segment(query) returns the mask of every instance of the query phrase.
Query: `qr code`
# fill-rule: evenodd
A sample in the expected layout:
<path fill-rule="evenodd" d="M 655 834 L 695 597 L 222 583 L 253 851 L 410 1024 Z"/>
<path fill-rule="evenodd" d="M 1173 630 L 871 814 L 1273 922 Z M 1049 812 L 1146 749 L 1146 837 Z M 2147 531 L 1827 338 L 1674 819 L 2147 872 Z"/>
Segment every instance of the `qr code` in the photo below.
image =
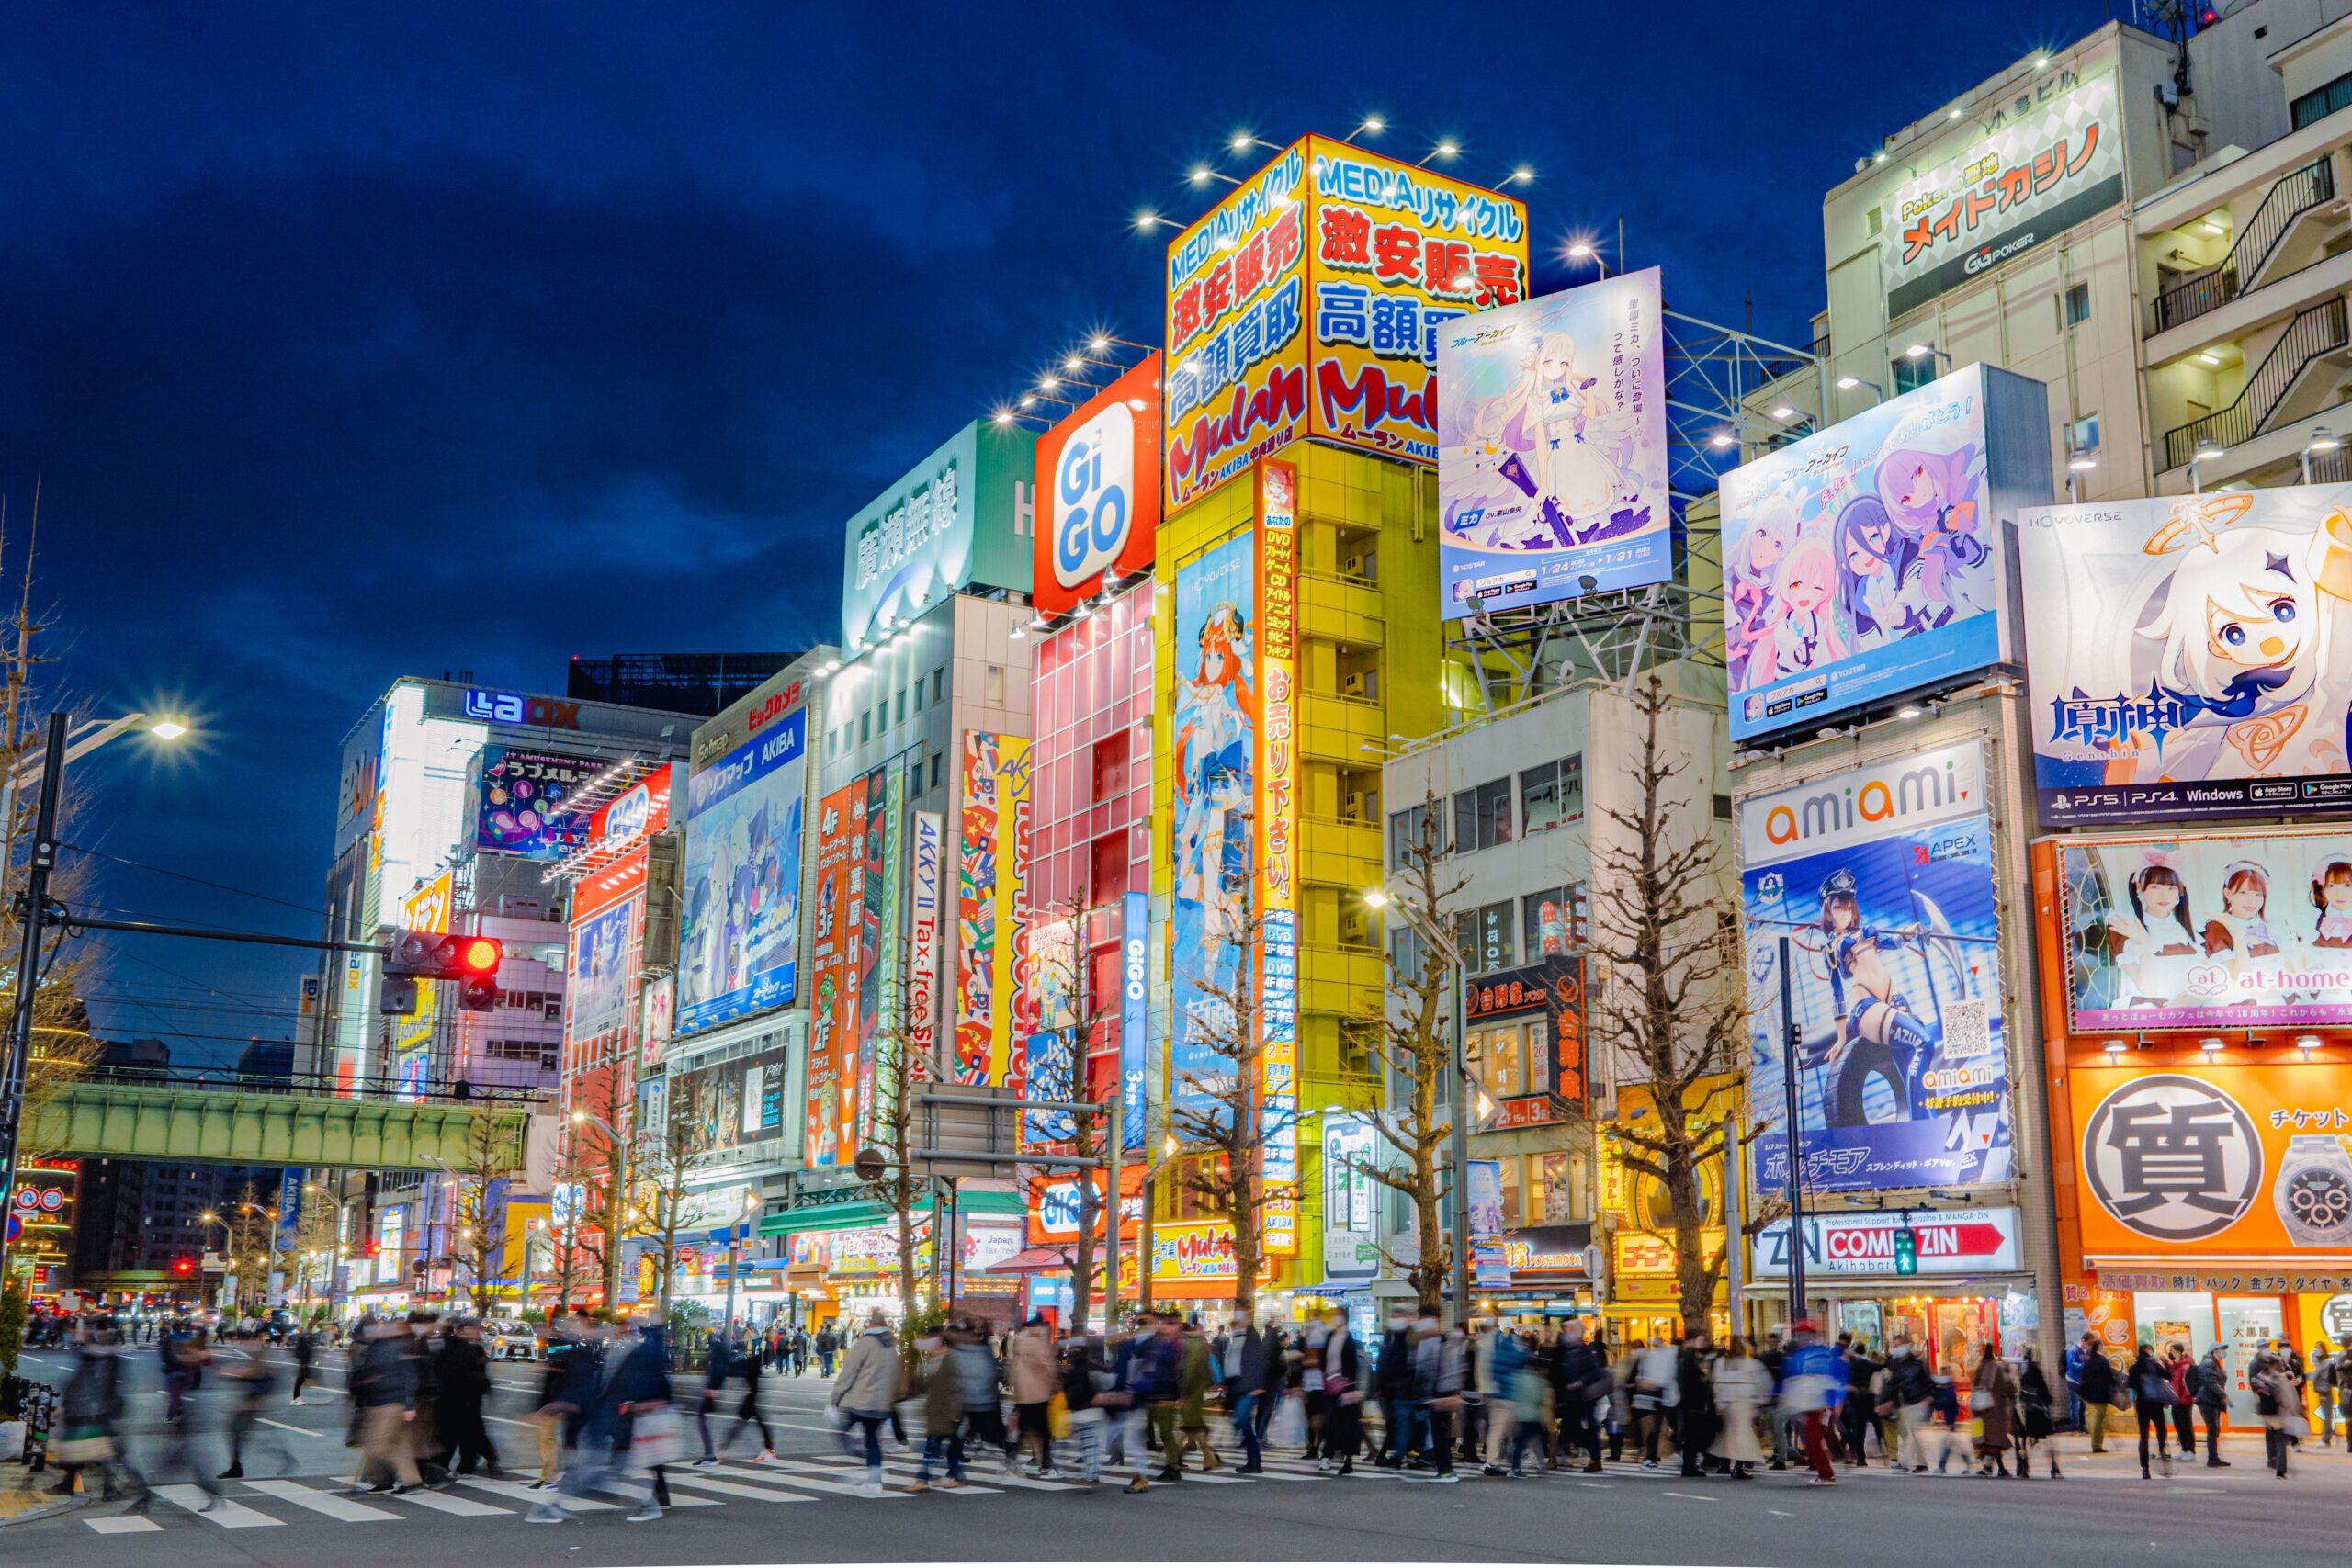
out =
<path fill-rule="evenodd" d="M 1990 998 L 1976 998 L 1952 1000 L 1942 1009 L 1942 1054 L 1949 1059 L 1967 1059 L 1989 1054 L 1994 1047 L 1990 1031 Z"/>

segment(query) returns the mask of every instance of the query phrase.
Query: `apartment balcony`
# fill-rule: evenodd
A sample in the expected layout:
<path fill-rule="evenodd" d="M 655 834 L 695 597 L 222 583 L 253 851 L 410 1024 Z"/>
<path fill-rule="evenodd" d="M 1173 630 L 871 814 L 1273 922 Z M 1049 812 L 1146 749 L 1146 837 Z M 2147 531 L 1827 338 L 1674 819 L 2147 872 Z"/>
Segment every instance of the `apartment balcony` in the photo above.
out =
<path fill-rule="evenodd" d="M 2191 272 L 2162 291 L 2152 305 L 2152 354 L 2169 333 L 2181 333 L 2209 343 L 2224 331 L 2217 315 L 2233 303 L 2256 299 L 2269 284 L 2292 279 L 2326 257 L 2332 242 L 2343 235 L 2352 210 L 2338 193 L 2335 153 L 2329 151 L 2272 181 L 2236 228 L 2233 243 L 2219 261 Z M 2259 308 L 2274 311 L 2295 308 L 2293 301 L 2274 298 Z M 2220 228 L 2209 216 L 2196 220 L 2200 228 Z M 2234 312 L 2243 321 L 2248 311 Z"/>
<path fill-rule="evenodd" d="M 1306 759 L 1354 767 L 1367 766 L 1387 745 L 1385 709 L 1381 702 L 1329 693 L 1306 692 L 1299 703 L 1299 750 Z"/>
<path fill-rule="evenodd" d="M 1383 646 L 1385 640 L 1383 598 L 1378 585 L 1369 578 L 1305 570 L 1298 574 L 1300 627 L 1306 635 L 1356 646 Z"/>
<path fill-rule="evenodd" d="M 2198 488 L 2209 491 L 2225 483 L 2267 488 L 2303 483 L 2304 459 L 2308 454 L 2310 480 L 2316 484 L 2344 483 L 2352 479 L 2352 404 L 2341 404 L 2278 425 L 2254 438 L 2228 447 L 2218 457 L 2205 458 L 2197 464 Z M 2188 468 L 2184 466 L 2159 475 L 2156 492 L 2166 495 L 2186 494 L 2190 489 Z M 2315 440 L 2342 443 L 2318 451 L 2309 450 Z"/>
<path fill-rule="evenodd" d="M 1336 944 L 1302 944 L 1299 953 L 1299 1008 L 1302 1012 L 1351 1017 L 1377 1016 L 1385 1003 L 1387 967 L 1383 954 L 1374 948 Z"/>
<path fill-rule="evenodd" d="M 2198 461 L 2201 479 L 2207 486 L 2226 478 L 2234 466 L 2229 457 L 2336 406 L 2344 400 L 2347 371 L 2352 371 L 2352 332 L 2347 332 L 2346 289 L 2352 289 L 2352 254 L 2309 270 L 2344 273 L 2335 289 L 2290 318 L 2261 356 L 2245 377 L 2234 402 L 2165 431 L 2158 448 L 2159 471 L 2166 474 Z M 2199 457 L 2218 448 L 2227 449 L 2218 457 Z M 2166 491 L 2188 489 L 2165 483 Z"/>
<path fill-rule="evenodd" d="M 1380 886 L 1385 878 L 1383 829 L 1376 822 L 1337 817 L 1306 816 L 1302 820 L 1301 874 L 1305 882 L 1336 886 L 1350 894 Z"/>

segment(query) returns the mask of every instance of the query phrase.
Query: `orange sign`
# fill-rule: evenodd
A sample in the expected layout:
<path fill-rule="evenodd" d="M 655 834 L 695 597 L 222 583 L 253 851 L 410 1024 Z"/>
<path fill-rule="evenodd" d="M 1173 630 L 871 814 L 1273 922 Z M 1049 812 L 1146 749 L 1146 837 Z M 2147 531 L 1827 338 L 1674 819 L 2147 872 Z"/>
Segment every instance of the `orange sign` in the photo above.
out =
<path fill-rule="evenodd" d="M 1038 439 L 1035 450 L 1035 514 L 1033 604 L 1044 615 L 1062 615 L 1101 587 L 1105 569 L 1130 575 L 1152 563 L 1160 506 L 1160 357 L 1154 352 L 1094 394 Z"/>
<path fill-rule="evenodd" d="M 2076 1160 L 2082 1251 L 2099 1266 L 2263 1257 L 2320 1264 L 2352 1260 L 2352 1071 L 2339 1063 L 2141 1067 L 2079 1066 L 2071 1072 L 2072 1152 Z"/>

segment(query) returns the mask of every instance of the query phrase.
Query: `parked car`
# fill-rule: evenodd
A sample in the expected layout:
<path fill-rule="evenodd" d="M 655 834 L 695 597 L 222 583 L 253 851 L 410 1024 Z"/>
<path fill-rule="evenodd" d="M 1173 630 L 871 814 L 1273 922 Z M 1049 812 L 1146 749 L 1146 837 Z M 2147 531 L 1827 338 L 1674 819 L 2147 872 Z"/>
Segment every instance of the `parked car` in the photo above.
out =
<path fill-rule="evenodd" d="M 531 1360 L 542 1359 L 544 1349 L 537 1326 L 518 1320 L 492 1319 L 483 1325 L 492 1358 L 511 1360 Z"/>

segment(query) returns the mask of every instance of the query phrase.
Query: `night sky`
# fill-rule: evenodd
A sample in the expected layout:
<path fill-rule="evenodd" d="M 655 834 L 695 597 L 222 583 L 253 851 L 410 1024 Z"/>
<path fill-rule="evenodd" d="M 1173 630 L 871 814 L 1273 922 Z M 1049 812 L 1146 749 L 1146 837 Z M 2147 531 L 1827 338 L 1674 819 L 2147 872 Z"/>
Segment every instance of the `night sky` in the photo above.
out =
<path fill-rule="evenodd" d="M 277 903 L 102 860 L 85 908 L 307 935 L 316 933 L 342 737 L 395 677 L 469 668 L 487 683 L 560 694 L 571 654 L 798 647 L 835 635 L 842 520 L 960 424 L 1019 389 L 1088 330 L 1156 340 L 1161 240 L 1135 234 L 1139 208 L 1188 220 L 1207 204 L 1183 176 L 1201 159 L 1242 175 L 1270 154 L 1218 157 L 1238 129 L 1275 143 L 1384 116 L 1389 130 L 1364 144 L 1411 160 L 1449 136 L 1464 150 L 1448 172 L 1488 184 L 1527 163 L 1537 292 L 1580 280 L 1562 254 L 1570 234 L 1624 235 L 1631 266 L 1663 265 L 1670 308 L 1803 345 L 1823 298 L 1820 197 L 1887 133 L 2036 47 L 2068 42 L 2106 18 L 2093 2 L 1968 10 L 1883 5 L 1544 6 L 1454 12 L 1422 5 L 1125 6 L 566 6 L 345 7 L 29 5 L 10 11 L 0 70 L 0 464 L 12 605 L 36 477 L 44 487 L 35 604 L 48 614 L 44 699 L 92 712 L 183 707 L 200 733 L 167 761 L 135 737 L 76 771 L 90 792 L 69 840 Z M 93 1001 L 106 1034 L 167 1033 L 183 1057 L 287 1033 L 303 954 L 111 938 Z"/>

